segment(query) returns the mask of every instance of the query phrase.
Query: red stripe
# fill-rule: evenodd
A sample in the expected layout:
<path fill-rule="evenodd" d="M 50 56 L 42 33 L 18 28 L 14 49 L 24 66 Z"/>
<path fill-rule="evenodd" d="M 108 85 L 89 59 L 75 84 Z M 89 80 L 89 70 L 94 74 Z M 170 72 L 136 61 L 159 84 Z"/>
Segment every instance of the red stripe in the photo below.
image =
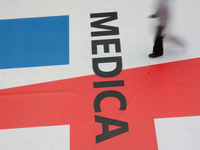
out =
<path fill-rule="evenodd" d="M 155 118 L 194 116 L 200 115 L 200 99 L 200 72 L 198 68 L 200 68 L 200 58 L 170 63 L 125 70 L 117 77 L 105 79 L 96 76 L 96 75 L 57 81 L 26 86 L 2 90 L 0 92 L 0 129 L 46 126 L 70 124 L 71 150 L 80 150 L 85 149 L 89 150 L 114 149 L 124 149 L 129 150 L 136 149 L 140 150 L 147 149 L 156 150 L 157 148 L 154 121 Z M 102 116 L 127 122 L 129 123 L 129 132 L 120 135 L 95 145 L 95 136 L 102 133 L 101 124 L 94 122 L 94 115 Z M 102 101 L 101 106 L 102 112 L 95 114 L 93 106 L 95 97 L 101 92 L 106 90 L 116 90 L 122 93 L 127 98 L 127 110 L 123 111 L 119 111 L 119 102 L 114 98 L 108 98 Z M 124 80 L 126 86 L 106 88 L 93 88 L 93 82 L 117 80 Z"/>

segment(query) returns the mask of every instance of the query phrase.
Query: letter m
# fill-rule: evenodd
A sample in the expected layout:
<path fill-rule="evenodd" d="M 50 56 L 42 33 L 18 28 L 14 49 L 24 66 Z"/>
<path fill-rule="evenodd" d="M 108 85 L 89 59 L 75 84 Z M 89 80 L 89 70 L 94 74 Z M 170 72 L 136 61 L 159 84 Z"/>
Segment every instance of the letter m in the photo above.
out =
<path fill-rule="evenodd" d="M 104 23 L 118 19 L 117 14 L 117 12 L 110 12 L 108 13 L 99 13 L 91 14 L 90 17 L 93 18 L 99 18 L 99 17 L 103 18 L 101 17 L 105 18 L 91 23 L 91 27 L 103 29 L 106 29 L 106 32 L 105 30 L 103 31 L 99 31 L 93 32 L 92 31 L 91 36 L 98 36 L 113 35 L 119 35 L 119 29 L 120 28 L 111 26 L 105 25 L 102 24 Z"/>

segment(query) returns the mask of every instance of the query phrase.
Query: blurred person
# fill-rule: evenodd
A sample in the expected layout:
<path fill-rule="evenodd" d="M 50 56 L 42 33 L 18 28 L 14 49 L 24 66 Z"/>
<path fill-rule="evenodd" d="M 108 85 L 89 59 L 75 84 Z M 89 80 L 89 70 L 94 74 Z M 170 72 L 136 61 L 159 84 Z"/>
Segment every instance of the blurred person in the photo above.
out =
<path fill-rule="evenodd" d="M 155 13 L 149 16 L 149 18 L 157 18 L 159 19 L 159 23 L 157 28 L 156 37 L 155 35 L 155 40 L 153 48 L 153 52 L 150 54 L 149 55 L 150 58 L 155 58 L 163 55 L 163 40 L 164 34 L 163 36 L 163 31 L 166 27 L 168 23 L 169 19 L 169 4 L 168 4 L 170 0 L 158 0 L 158 3 L 157 8 Z"/>

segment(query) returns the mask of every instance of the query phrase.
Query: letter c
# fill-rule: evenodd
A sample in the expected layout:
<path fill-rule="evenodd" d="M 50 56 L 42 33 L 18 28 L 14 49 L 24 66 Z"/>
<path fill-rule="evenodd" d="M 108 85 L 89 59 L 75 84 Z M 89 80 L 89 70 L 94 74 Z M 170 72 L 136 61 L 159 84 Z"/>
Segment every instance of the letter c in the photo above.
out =
<path fill-rule="evenodd" d="M 94 101 L 94 108 L 95 112 L 101 112 L 100 104 L 103 99 L 107 97 L 113 97 L 117 98 L 120 102 L 121 103 L 119 111 L 120 110 L 126 110 L 127 105 L 126 98 L 125 99 L 124 95 L 117 91 L 109 90 L 110 91 L 106 91 L 102 92 L 96 96 L 95 100 Z"/>

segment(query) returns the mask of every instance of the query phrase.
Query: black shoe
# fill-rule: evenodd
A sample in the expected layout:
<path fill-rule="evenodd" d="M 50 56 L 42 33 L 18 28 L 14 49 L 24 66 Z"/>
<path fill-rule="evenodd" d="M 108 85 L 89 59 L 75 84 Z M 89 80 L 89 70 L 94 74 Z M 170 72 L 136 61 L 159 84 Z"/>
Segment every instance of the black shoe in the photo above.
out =
<path fill-rule="evenodd" d="M 148 57 L 152 58 L 156 58 L 162 56 L 162 54 L 159 55 L 155 53 L 152 53 L 148 55 L 150 56 Z"/>
<path fill-rule="evenodd" d="M 163 55 L 163 37 L 159 36 L 157 36 L 155 41 L 152 54 L 149 55 L 152 55 L 152 58 L 156 58 L 155 57 Z"/>

